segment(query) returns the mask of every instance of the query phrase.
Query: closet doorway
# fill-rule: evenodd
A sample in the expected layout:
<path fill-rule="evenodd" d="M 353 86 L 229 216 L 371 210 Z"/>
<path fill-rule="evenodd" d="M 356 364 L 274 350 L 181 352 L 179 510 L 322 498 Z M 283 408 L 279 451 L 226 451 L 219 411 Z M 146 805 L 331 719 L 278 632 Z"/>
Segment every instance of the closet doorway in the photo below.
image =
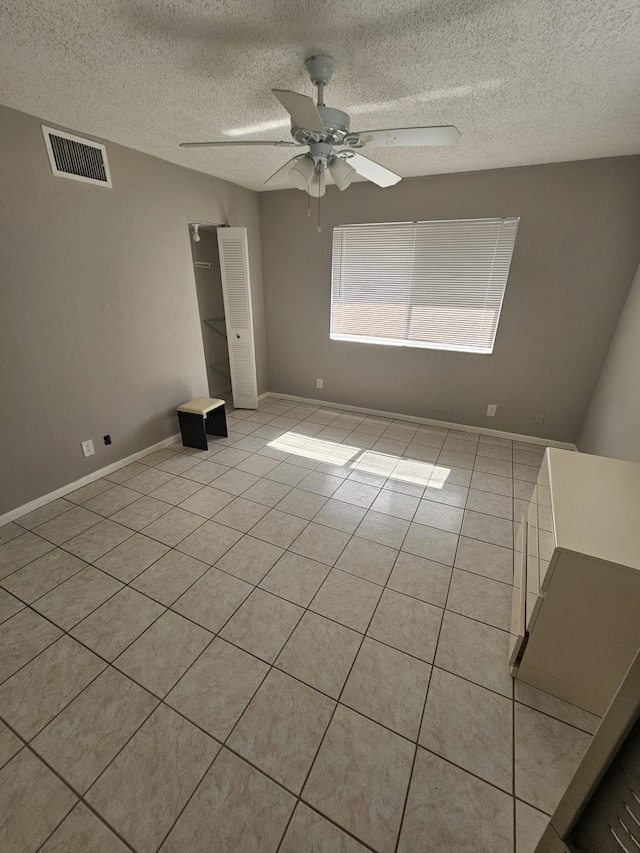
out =
<path fill-rule="evenodd" d="M 212 224 L 191 222 L 189 226 L 189 231 L 200 319 L 200 323 L 207 374 L 210 397 L 224 399 L 229 405 L 231 401 L 231 376 L 219 252 L 217 234 L 218 226 Z"/>

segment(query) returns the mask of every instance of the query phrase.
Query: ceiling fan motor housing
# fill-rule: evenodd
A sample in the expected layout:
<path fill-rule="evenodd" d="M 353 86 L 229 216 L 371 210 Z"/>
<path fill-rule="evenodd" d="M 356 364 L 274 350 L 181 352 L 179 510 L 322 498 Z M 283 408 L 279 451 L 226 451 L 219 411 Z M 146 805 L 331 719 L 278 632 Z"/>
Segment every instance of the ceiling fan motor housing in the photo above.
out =
<path fill-rule="evenodd" d="M 336 155 L 336 153 L 330 143 L 320 142 L 315 143 L 311 143 L 309 147 L 309 153 L 313 160 L 317 172 L 325 171 L 328 165 Z"/>
<path fill-rule="evenodd" d="M 325 134 L 323 138 L 319 140 L 319 134 L 315 132 L 298 126 L 292 123 L 291 134 L 294 140 L 301 144 L 307 145 L 319 141 L 326 142 L 330 144 L 341 144 L 344 138 L 349 134 L 350 120 L 349 115 L 341 110 L 324 106 L 318 106 L 318 110 L 325 126 Z"/>

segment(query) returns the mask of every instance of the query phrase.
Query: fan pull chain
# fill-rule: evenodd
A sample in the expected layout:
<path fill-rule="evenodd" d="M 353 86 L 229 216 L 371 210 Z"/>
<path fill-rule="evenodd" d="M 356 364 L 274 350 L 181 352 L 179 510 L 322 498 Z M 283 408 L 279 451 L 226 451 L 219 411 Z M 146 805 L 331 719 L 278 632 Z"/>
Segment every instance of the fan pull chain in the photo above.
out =
<path fill-rule="evenodd" d="M 307 214 L 309 218 L 311 215 L 310 200 L 310 196 L 308 192 L 306 193 L 307 203 Z"/>
<path fill-rule="evenodd" d="M 321 233 L 322 228 L 321 227 L 321 198 L 322 197 L 318 196 L 318 208 L 317 229 L 317 233 Z"/>

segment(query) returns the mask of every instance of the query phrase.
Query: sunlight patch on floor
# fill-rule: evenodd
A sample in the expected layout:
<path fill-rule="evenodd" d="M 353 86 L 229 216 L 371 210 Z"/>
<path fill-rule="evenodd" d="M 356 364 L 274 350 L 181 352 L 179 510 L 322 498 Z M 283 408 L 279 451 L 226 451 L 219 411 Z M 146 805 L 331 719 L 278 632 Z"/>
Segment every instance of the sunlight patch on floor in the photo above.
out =
<path fill-rule="evenodd" d="M 433 472 L 427 487 L 431 488 L 442 489 L 451 473 L 451 469 L 443 466 L 433 466 Z"/>
<path fill-rule="evenodd" d="M 387 454 L 383 454 L 370 451 L 365 451 L 351 463 L 351 468 L 361 470 L 368 473 L 377 474 L 386 477 L 391 476 L 397 465 L 400 460 L 399 457 Z"/>
<path fill-rule="evenodd" d="M 362 450 L 359 448 L 319 439 L 292 432 L 288 432 L 270 442 L 268 446 L 284 452 L 340 466 L 345 465 Z"/>
<path fill-rule="evenodd" d="M 400 481 L 441 490 L 451 473 L 451 468 L 417 460 L 406 459 L 390 454 L 384 454 L 350 445 L 346 445 L 289 431 L 269 442 L 268 446 L 286 453 L 315 460 L 337 466 L 343 466 Z"/>

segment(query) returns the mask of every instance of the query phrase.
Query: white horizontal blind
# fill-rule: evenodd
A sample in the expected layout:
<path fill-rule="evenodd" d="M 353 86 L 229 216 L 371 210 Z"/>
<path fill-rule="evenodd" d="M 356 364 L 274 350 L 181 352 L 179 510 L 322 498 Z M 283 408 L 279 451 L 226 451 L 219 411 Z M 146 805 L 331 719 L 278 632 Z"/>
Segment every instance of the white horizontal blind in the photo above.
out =
<path fill-rule="evenodd" d="M 477 353 L 492 353 L 518 226 L 518 218 L 481 219 L 335 226 L 333 235 L 331 338 L 358 342 L 443 349 Z"/>

